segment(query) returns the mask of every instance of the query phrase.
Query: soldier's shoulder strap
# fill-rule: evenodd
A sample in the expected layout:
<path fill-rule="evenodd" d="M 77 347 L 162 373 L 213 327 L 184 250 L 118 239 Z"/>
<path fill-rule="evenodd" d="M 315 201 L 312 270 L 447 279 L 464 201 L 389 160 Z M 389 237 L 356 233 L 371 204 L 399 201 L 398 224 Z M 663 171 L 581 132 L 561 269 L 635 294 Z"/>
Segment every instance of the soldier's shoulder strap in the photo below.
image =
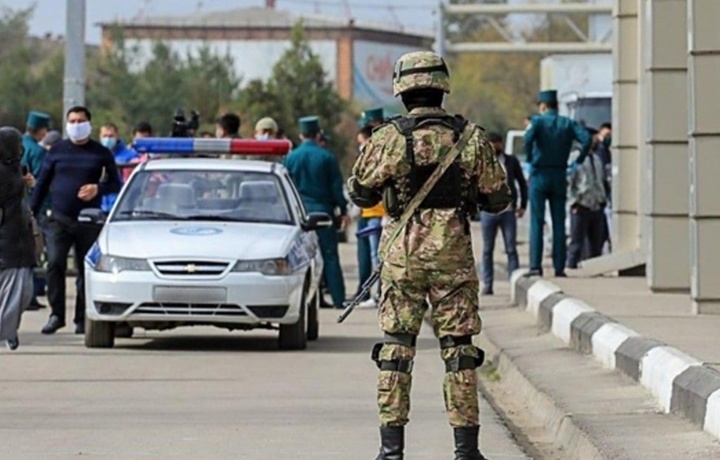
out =
<path fill-rule="evenodd" d="M 473 135 L 474 129 L 470 130 L 465 130 L 447 153 L 441 159 L 433 172 L 410 201 L 394 227 L 392 232 L 381 248 L 381 261 L 385 259 L 386 253 L 403 230 L 418 207 L 426 197 L 440 178 L 459 155 L 463 151 Z"/>

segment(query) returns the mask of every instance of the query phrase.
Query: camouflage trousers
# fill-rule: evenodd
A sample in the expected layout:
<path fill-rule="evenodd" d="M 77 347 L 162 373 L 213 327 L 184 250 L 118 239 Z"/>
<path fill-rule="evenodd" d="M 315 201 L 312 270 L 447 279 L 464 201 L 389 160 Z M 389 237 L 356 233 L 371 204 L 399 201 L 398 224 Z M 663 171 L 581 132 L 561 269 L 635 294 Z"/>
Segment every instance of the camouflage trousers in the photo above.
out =
<path fill-rule="evenodd" d="M 379 325 L 386 334 L 404 334 L 415 336 L 419 334 L 427 309 L 431 307 L 431 319 L 435 334 L 439 339 L 450 336 L 456 337 L 478 335 L 482 325 L 478 312 L 478 282 L 474 267 L 470 266 L 453 272 L 428 276 L 415 272 L 420 277 L 413 279 L 390 270 L 383 270 L 381 302 L 379 308 Z M 477 374 L 476 369 L 465 369 L 446 373 L 443 385 L 444 401 L 450 425 L 454 427 L 470 427 L 479 425 Z M 411 399 L 412 374 L 407 372 L 380 370 L 377 383 L 377 398 L 380 422 L 384 426 L 402 426 L 408 423 Z M 377 356 L 380 361 L 414 360 L 416 352 L 415 347 L 397 343 L 384 343 Z M 478 358 L 478 349 L 466 343 L 441 350 L 441 358 L 447 363 L 464 356 Z"/>

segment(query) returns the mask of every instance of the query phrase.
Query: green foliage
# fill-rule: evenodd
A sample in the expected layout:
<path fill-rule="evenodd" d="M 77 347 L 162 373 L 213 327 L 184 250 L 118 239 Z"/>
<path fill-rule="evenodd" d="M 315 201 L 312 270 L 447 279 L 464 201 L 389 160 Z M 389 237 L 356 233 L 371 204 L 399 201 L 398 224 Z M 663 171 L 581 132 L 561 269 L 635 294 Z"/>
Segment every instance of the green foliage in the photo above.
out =
<path fill-rule="evenodd" d="M 303 31 L 301 22 L 292 29 L 290 48 L 285 51 L 274 67 L 270 78 L 267 83 L 251 81 L 239 100 L 247 118 L 255 120 L 267 116 L 272 116 L 290 139 L 297 140 L 299 135 L 297 119 L 303 116 L 315 115 L 321 118 L 321 126 L 326 132 L 330 132 L 340 123 L 342 114 L 348 110 L 348 106 L 337 93 L 327 75 L 318 56 L 313 53 Z M 341 136 L 331 136 L 331 149 L 336 152 L 344 152 L 348 141 Z"/>
<path fill-rule="evenodd" d="M 238 112 L 243 120 L 242 133 L 251 137 L 255 121 L 270 115 L 275 119 L 291 140 L 298 141 L 297 118 L 306 115 L 320 116 L 323 128 L 332 136 L 331 147 L 342 156 L 354 131 L 345 137 L 333 131 L 349 108 L 336 92 L 319 59 L 312 51 L 303 31 L 302 23 L 293 29 L 290 46 L 273 68 L 272 77 L 267 81 L 249 81 L 241 91 L 241 79 L 236 75 L 233 59 L 228 55 L 221 55 L 204 46 L 192 54 L 181 56 L 166 43 L 155 42 L 149 54 L 144 57 L 139 49 L 127 46 L 118 31 L 114 35 L 114 46 L 103 53 L 95 52 L 88 53 L 86 75 L 86 104 L 92 112 L 95 129 L 107 122 L 115 122 L 124 138 L 130 137 L 133 125 L 142 120 L 150 122 L 158 136 L 169 135 L 175 110 L 182 107 L 189 118 L 191 110 L 197 110 L 201 117 L 201 130 L 214 131 L 214 122 L 218 115 L 228 111 Z M 48 52 L 28 37 L 28 22 L 34 10 L 3 10 L 0 16 L 0 87 L 0 123 L 23 128 L 28 110 L 42 110 L 52 114 L 54 127 L 63 129 L 63 99 L 64 52 L 60 43 Z"/>

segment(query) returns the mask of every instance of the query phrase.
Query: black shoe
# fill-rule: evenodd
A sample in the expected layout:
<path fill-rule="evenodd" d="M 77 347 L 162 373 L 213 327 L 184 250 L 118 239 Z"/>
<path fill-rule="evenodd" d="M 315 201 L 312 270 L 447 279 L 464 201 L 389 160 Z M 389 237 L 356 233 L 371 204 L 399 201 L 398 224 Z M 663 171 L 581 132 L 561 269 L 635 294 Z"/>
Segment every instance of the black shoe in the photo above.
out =
<path fill-rule="evenodd" d="M 13 338 L 15 339 L 11 339 L 6 341 L 6 345 L 9 350 L 14 351 L 19 347 L 19 341 L 17 337 Z"/>
<path fill-rule="evenodd" d="M 563 271 L 559 272 L 555 272 L 555 277 L 560 278 L 566 278 L 567 276 L 567 274 Z"/>
<path fill-rule="evenodd" d="M 320 303 L 320 308 L 325 309 L 329 309 L 334 308 L 334 305 L 330 303 L 329 303 L 323 298 Z"/>
<path fill-rule="evenodd" d="M 54 334 L 58 330 L 66 326 L 65 322 L 58 317 L 59 316 L 51 315 L 47 323 L 42 329 L 42 333 L 47 335 Z"/>
<path fill-rule="evenodd" d="M 481 295 L 484 296 L 493 296 L 494 294 L 493 289 L 489 287 L 486 287 L 482 290 Z"/>
<path fill-rule="evenodd" d="M 404 426 L 395 426 L 391 427 L 380 427 L 381 445 L 379 454 L 375 460 L 404 460 Z"/>
<path fill-rule="evenodd" d="M 543 275 L 543 271 L 540 269 L 531 269 L 524 275 L 527 277 L 531 277 L 535 276 L 542 277 Z"/>
<path fill-rule="evenodd" d="M 488 460 L 480 452 L 478 447 L 479 435 L 479 426 L 475 427 L 466 427 L 454 428 L 455 450 L 455 460 Z"/>
<path fill-rule="evenodd" d="M 81 324 L 76 324 L 75 333 L 75 334 L 80 335 L 84 334 L 85 332 L 85 328 L 84 323 L 79 323 Z"/>

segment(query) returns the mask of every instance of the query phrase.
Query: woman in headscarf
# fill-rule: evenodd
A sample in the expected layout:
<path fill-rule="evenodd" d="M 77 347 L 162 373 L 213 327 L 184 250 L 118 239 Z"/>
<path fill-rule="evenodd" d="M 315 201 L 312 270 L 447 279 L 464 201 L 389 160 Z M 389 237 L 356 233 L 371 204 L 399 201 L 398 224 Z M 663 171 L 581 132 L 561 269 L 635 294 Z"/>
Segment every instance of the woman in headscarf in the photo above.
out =
<path fill-rule="evenodd" d="M 22 135 L 17 129 L 10 127 L 1 127 L 0 132 L 0 204 L 0 340 L 6 341 L 8 348 L 14 351 L 19 346 L 18 331 L 22 314 L 29 305 L 33 295 L 33 268 L 36 262 L 35 240 L 30 211 L 24 199 L 26 187 L 32 185 L 32 176 L 28 174 L 24 176 L 21 169 L 22 143 Z"/>

